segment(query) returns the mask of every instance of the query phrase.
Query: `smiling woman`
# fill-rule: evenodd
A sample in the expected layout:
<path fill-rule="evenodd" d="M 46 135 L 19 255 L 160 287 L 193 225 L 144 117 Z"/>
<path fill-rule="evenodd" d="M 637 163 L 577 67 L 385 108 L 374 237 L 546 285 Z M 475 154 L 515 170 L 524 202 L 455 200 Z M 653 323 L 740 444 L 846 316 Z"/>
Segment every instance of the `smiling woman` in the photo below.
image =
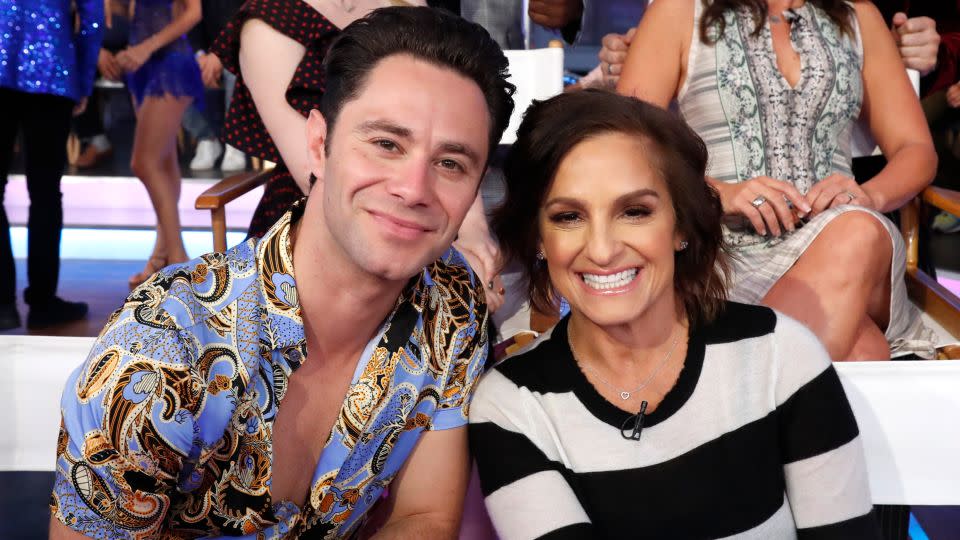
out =
<path fill-rule="evenodd" d="M 570 304 L 570 314 L 525 350 L 494 367 L 480 383 L 470 411 L 470 436 L 487 508 L 500 538 L 758 538 L 795 538 L 798 532 L 825 538 L 876 538 L 878 533 L 871 507 L 857 425 L 826 350 L 802 324 L 768 308 L 725 301 L 723 275 L 727 264 L 721 229 L 722 204 L 704 178 L 707 157 L 703 142 L 676 115 L 646 103 L 597 89 L 560 95 L 529 108 L 506 163 L 507 196 L 493 223 L 505 251 L 520 262 L 528 278 L 531 300 L 539 309 L 554 309 L 560 296 Z M 824 501 L 820 493 L 843 494 Z"/>

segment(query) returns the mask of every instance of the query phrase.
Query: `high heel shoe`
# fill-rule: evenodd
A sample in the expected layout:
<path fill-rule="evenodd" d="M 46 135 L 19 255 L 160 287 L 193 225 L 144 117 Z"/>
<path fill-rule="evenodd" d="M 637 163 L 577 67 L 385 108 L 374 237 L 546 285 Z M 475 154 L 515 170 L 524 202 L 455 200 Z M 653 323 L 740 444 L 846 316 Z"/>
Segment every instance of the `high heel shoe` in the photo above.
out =
<path fill-rule="evenodd" d="M 127 283 L 131 291 L 146 281 L 155 273 L 166 266 L 167 266 L 167 258 L 164 256 L 152 255 L 148 260 L 144 269 L 140 272 L 130 277 Z"/>

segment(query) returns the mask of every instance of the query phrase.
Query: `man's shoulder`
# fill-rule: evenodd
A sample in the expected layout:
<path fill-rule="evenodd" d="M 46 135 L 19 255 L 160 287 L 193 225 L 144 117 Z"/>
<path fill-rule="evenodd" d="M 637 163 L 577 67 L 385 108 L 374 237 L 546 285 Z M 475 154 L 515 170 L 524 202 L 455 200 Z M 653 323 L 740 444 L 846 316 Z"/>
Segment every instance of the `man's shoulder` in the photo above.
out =
<path fill-rule="evenodd" d="M 425 271 L 426 282 L 427 287 L 439 287 L 446 293 L 439 296 L 443 301 L 459 303 L 463 302 L 472 307 L 485 302 L 479 278 L 473 271 L 462 254 L 452 246 L 440 257 L 428 266 Z"/>
<path fill-rule="evenodd" d="M 255 309 L 253 303 L 236 302 L 245 296 L 256 295 L 259 290 L 256 286 L 259 278 L 256 260 L 256 240 L 251 239 L 222 253 L 209 253 L 189 261 L 164 267 L 129 294 L 121 308 L 112 315 L 104 332 L 117 325 L 141 325 L 158 329 L 189 332 L 194 327 L 208 323 L 211 319 L 224 318 L 236 320 L 239 309 Z"/>

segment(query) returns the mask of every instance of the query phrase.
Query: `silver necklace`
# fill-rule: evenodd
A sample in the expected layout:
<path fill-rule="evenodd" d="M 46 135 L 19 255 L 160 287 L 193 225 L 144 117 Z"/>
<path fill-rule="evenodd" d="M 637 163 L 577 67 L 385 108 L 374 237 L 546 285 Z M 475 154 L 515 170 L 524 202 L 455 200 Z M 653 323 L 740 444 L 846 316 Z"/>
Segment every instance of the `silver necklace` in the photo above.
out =
<path fill-rule="evenodd" d="M 677 335 L 674 339 L 670 348 L 660 363 L 642 383 L 637 388 L 632 391 L 623 390 L 612 384 L 602 377 L 598 370 L 581 360 L 583 358 L 574 348 L 572 337 L 568 330 L 568 343 L 575 361 L 580 365 L 592 372 L 599 381 L 619 393 L 620 398 L 625 401 L 648 385 L 659 373 L 664 368 L 671 356 L 681 336 Z"/>

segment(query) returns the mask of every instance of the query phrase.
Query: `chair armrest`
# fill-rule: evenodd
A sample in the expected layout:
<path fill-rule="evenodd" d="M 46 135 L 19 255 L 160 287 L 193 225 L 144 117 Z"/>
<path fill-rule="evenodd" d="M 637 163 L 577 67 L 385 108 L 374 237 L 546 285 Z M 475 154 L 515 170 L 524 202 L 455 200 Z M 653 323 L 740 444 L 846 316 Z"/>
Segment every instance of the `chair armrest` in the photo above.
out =
<path fill-rule="evenodd" d="M 922 193 L 922 197 L 924 202 L 956 216 L 960 216 L 960 192 L 944 188 L 929 186 Z"/>
<path fill-rule="evenodd" d="M 273 170 L 244 172 L 225 178 L 209 188 L 197 197 L 194 207 L 199 210 L 214 210 L 222 208 L 231 201 L 266 183 Z"/>

